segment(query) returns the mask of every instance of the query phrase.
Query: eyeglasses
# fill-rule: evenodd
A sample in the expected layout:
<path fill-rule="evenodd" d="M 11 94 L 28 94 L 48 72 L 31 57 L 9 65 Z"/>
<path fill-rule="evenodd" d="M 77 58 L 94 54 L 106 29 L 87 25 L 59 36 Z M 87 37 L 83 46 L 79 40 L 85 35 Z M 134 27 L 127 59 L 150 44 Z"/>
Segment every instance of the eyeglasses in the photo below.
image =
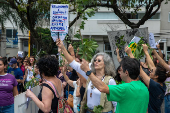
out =
<path fill-rule="evenodd" d="M 23 61 L 26 62 L 28 61 Z"/>
<path fill-rule="evenodd" d="M 101 62 L 101 60 L 100 59 L 96 60 L 95 58 L 94 62 L 99 61 L 97 62 Z"/>

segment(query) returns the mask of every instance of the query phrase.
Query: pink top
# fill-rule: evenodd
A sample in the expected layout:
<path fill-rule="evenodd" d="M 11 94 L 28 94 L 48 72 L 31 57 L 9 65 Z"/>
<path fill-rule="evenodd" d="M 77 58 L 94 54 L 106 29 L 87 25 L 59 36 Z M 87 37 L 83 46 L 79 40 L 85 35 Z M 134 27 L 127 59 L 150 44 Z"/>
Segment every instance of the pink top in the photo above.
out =
<path fill-rule="evenodd" d="M 23 74 L 24 76 L 25 74 L 25 66 L 23 65 L 21 65 L 20 69 L 22 70 Z"/>

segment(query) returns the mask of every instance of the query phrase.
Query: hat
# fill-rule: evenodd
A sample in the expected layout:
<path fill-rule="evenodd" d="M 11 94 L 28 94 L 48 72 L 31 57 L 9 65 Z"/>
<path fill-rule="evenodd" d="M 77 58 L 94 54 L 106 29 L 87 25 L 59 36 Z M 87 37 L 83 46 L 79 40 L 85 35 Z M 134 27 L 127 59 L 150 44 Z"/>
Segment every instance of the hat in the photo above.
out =
<path fill-rule="evenodd" d="M 15 58 L 11 58 L 9 65 L 11 65 L 17 63 L 17 60 Z"/>

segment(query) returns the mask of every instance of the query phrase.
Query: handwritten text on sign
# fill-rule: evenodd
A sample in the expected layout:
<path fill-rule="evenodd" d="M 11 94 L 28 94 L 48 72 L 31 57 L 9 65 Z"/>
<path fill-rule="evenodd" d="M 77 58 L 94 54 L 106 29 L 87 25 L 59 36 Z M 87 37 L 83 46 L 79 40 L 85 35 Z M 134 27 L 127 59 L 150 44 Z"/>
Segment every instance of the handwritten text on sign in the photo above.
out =
<path fill-rule="evenodd" d="M 51 4 L 50 19 L 50 28 L 51 32 L 68 32 L 68 12 L 69 6 L 66 4 Z"/>

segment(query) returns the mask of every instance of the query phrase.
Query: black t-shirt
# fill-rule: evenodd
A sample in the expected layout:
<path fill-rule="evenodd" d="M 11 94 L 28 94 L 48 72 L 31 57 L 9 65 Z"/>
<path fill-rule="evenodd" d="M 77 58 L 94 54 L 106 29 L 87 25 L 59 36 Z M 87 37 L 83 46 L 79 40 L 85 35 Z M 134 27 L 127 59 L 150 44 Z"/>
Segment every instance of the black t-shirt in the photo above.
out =
<path fill-rule="evenodd" d="M 149 92 L 149 102 L 148 109 L 148 113 L 161 113 L 160 107 L 161 107 L 164 97 L 166 89 L 166 86 L 163 82 L 163 86 L 162 86 L 158 83 L 151 79 L 150 78 L 149 90 L 148 88 Z"/>
<path fill-rule="evenodd" d="M 78 76 L 76 71 L 73 69 L 72 73 L 69 78 L 69 79 L 73 81 L 77 81 Z M 70 86 L 69 87 L 69 91 L 74 91 L 74 88 Z M 68 92 L 68 85 L 67 83 L 66 89 Z"/>

